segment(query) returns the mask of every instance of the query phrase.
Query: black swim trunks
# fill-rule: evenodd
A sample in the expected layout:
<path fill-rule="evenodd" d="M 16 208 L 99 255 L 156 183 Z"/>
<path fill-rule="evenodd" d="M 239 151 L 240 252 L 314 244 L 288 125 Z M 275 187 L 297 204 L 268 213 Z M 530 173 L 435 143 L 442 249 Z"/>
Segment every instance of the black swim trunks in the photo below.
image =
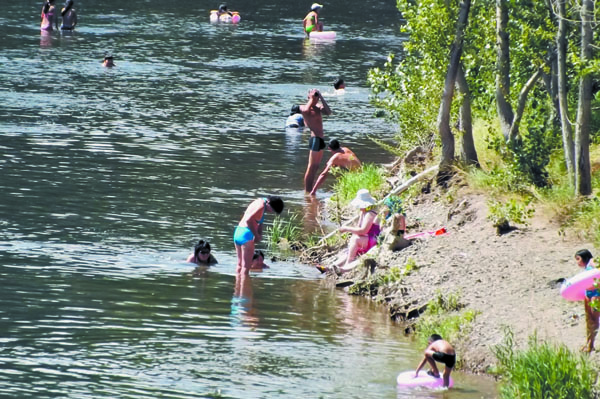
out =
<path fill-rule="evenodd" d="M 311 136 L 309 140 L 309 150 L 315 151 L 318 152 L 324 149 L 325 147 L 325 143 L 323 139 L 321 137 Z"/>
<path fill-rule="evenodd" d="M 450 355 L 442 352 L 434 352 L 433 356 L 432 356 L 435 361 L 439 362 L 444 363 L 446 367 L 451 368 L 453 368 L 456 362 L 456 355 L 454 354 Z"/>

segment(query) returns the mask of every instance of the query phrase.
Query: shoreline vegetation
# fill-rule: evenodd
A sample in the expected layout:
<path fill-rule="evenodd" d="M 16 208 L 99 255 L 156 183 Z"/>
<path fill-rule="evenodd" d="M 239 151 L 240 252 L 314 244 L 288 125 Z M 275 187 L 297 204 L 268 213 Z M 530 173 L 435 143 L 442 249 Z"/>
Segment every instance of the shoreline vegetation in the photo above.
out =
<path fill-rule="evenodd" d="M 587 247 L 596 256 L 600 247 L 600 73 L 599 32 L 592 24 L 600 18 L 600 11 L 591 0 L 578 2 L 454 2 L 397 0 L 403 19 L 402 29 L 407 35 L 401 60 L 390 54 L 383 66 L 370 69 L 367 79 L 378 114 L 399 126 L 393 142 L 373 141 L 399 158 L 386 168 L 367 164 L 357 171 L 339 173 L 322 217 L 339 225 L 352 222 L 348 202 L 359 189 L 367 189 L 379 202 L 396 190 L 403 202 L 407 233 L 445 231 L 440 235 L 423 234 L 401 250 L 392 251 L 382 245 L 359 258 L 360 265 L 343 275 L 328 270 L 326 281 L 353 294 L 362 295 L 387 306 L 392 318 L 401 322 L 420 343 L 432 332 L 439 333 L 457 349 L 459 369 L 499 377 L 501 398 L 599 398 L 597 381 L 600 359 L 597 351 L 584 355 L 578 351 L 586 341 L 586 314 L 581 303 L 564 301 L 559 293 L 560 282 L 578 272 L 574 252 Z M 306 262 L 326 266 L 345 248 L 348 237 L 335 232 L 305 239 L 308 243 L 300 258 Z M 405 190 L 396 189 L 413 177 L 422 176 Z M 430 167 L 438 167 L 434 176 L 418 174 Z"/>
<path fill-rule="evenodd" d="M 402 197 L 407 217 L 407 234 L 444 228 L 447 234 L 412 239 L 409 247 L 393 252 L 381 245 L 360 258 L 360 266 L 340 276 L 331 271 L 327 273 L 324 284 L 343 288 L 348 294 L 365 296 L 387 307 L 391 318 L 397 321 L 422 347 L 431 333 L 439 333 L 455 345 L 458 355 L 457 370 L 486 375 L 500 380 L 501 397 L 514 397 L 520 383 L 534 391 L 519 397 L 536 397 L 541 392 L 553 392 L 557 384 L 568 387 L 577 386 L 581 388 L 559 397 L 598 397 L 598 387 L 593 385 L 600 367 L 600 355 L 596 352 L 583 357 L 578 350 L 585 341 L 585 317 L 582 304 L 565 301 L 559 294 L 560 281 L 578 272 L 572 256 L 579 248 L 587 247 L 594 251 L 600 247 L 596 229 L 592 226 L 571 223 L 579 217 L 597 218 L 596 197 L 573 199 L 577 205 L 563 203 L 560 184 L 543 193 L 530 186 L 531 194 L 509 192 L 494 181 L 492 174 L 484 169 L 456 168 L 452 178 L 438 185 L 432 162 L 434 156 L 418 149 L 388 166 L 366 165 L 367 171 L 339 172 L 332 197 L 328 199 L 322 215 L 324 225 L 352 223 L 353 210 L 348 207 L 348 202 L 362 185 L 373 181 L 373 169 L 381 176 L 376 186 L 369 186 L 378 202 L 392 193 Z M 300 259 L 309 264 L 328 264 L 347 248 L 347 237 L 335 231 L 315 237 L 305 237 L 293 216 L 269 232 L 273 249 L 279 241 L 284 249 L 295 249 Z M 550 168 L 552 179 L 560 180 L 561 168 Z M 593 181 L 600 181 L 600 168 L 594 168 Z M 592 155 L 600 154 L 600 147 L 592 146 Z M 535 378 L 552 381 L 536 385 Z M 548 366 L 560 362 L 559 369 Z M 552 375 L 546 375 L 543 370 L 553 370 Z"/>

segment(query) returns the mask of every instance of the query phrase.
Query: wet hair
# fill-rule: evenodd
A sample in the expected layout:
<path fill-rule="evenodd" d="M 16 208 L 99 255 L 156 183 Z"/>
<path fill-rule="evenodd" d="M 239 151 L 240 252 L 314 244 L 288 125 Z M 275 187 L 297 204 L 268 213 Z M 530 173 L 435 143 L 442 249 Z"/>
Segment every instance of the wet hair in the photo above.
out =
<path fill-rule="evenodd" d="M 331 150 L 336 150 L 340 149 L 340 144 L 338 140 L 337 139 L 333 139 L 329 141 L 328 146 Z"/>
<path fill-rule="evenodd" d="M 51 0 L 47 0 L 46 2 L 45 0 L 42 11 L 44 14 L 48 13 L 49 10 L 51 5 Z"/>
<path fill-rule="evenodd" d="M 105 55 L 104 59 L 105 61 L 108 60 L 112 60 L 113 58 L 113 56 L 111 55 Z"/>
<path fill-rule="evenodd" d="M 252 259 L 255 260 L 259 258 L 260 257 L 265 258 L 264 252 L 261 250 L 255 250 Z"/>
<path fill-rule="evenodd" d="M 296 114 L 301 113 L 299 105 L 293 105 L 291 108 L 290 115 L 292 115 Z"/>
<path fill-rule="evenodd" d="M 219 7 L 219 12 L 227 11 L 227 5 L 225 4 L 221 4 Z"/>
<path fill-rule="evenodd" d="M 442 340 L 442 337 L 438 334 L 433 334 L 429 337 L 429 341 L 432 342 L 434 342 L 438 340 Z"/>
<path fill-rule="evenodd" d="M 579 256 L 586 264 L 593 258 L 593 256 L 590 251 L 586 249 L 584 249 L 577 251 L 575 254 L 575 256 Z"/>
<path fill-rule="evenodd" d="M 71 10 L 73 6 L 73 0 L 66 0 L 64 9 L 61 11 L 61 15 L 63 16 L 69 12 L 69 10 Z"/>
<path fill-rule="evenodd" d="M 209 242 L 203 239 L 202 239 L 195 245 L 194 250 L 194 256 L 197 260 L 200 252 L 207 251 L 210 253 L 211 249 Z"/>
<path fill-rule="evenodd" d="M 282 199 L 278 196 L 267 196 L 267 202 L 276 213 L 279 214 L 283 211 L 284 207 L 284 203 Z"/>
<path fill-rule="evenodd" d="M 336 90 L 338 90 L 341 85 L 344 84 L 344 80 L 340 78 L 338 78 L 334 83 L 333 85 Z"/>

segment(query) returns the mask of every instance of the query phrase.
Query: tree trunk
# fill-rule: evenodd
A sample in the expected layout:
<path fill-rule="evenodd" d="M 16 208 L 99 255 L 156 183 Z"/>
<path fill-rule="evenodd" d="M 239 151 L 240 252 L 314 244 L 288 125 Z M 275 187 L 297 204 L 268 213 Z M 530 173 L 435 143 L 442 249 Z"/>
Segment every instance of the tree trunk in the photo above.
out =
<path fill-rule="evenodd" d="M 471 0 L 461 0 L 454 41 L 451 48 L 449 64 L 445 80 L 444 88 L 438 118 L 438 129 L 442 143 L 442 155 L 440 163 L 440 169 L 438 175 L 438 179 L 450 173 L 450 166 L 454 159 L 455 143 L 454 136 L 450 127 L 450 114 L 453 95 L 457 72 L 459 67 L 462 50 L 464 31 L 467 24 Z"/>
<path fill-rule="evenodd" d="M 558 25 L 556 41 L 557 41 L 557 58 L 558 92 L 559 112 L 561 124 L 563 147 L 568 175 L 572 185 L 575 182 L 574 163 L 575 152 L 574 147 L 572 127 L 569 117 L 568 103 L 567 96 L 568 95 L 566 69 L 567 47 L 567 38 L 568 22 L 566 18 L 565 4 L 566 0 L 557 0 L 558 21 Z"/>
<path fill-rule="evenodd" d="M 509 141 L 515 141 L 519 136 L 519 132 L 520 122 L 522 118 L 524 112 L 528 94 L 542 74 L 542 70 L 538 69 L 526 83 L 523 87 L 520 93 L 519 97 L 517 110 L 514 117 L 513 122 L 510 129 L 509 137 Z"/>
<path fill-rule="evenodd" d="M 496 66 L 497 70 L 496 75 L 496 94 L 497 110 L 500 121 L 502 133 L 507 141 L 510 136 L 510 131 L 514 117 L 512 108 L 510 102 L 510 60 L 509 35 L 506 29 L 508 22 L 508 7 L 507 0 L 496 0 L 496 45 L 497 57 Z"/>
<path fill-rule="evenodd" d="M 462 102 L 460 110 L 459 129 L 462 133 L 461 146 L 461 157 L 464 162 L 479 167 L 479 163 L 473 139 L 471 105 L 471 97 L 470 92 L 461 62 L 459 66 L 456 77 L 457 88 L 462 95 Z"/>
<path fill-rule="evenodd" d="M 591 72 L 583 70 L 580 80 L 577 118 L 577 122 L 575 134 L 575 158 L 576 178 L 575 185 L 576 193 L 583 195 L 588 195 L 592 193 L 589 150 L 591 115 L 591 105 L 593 82 Z M 581 61 L 584 67 L 588 66 L 592 59 L 592 45 L 593 37 L 592 22 L 594 7 L 594 0 L 582 0 L 581 17 L 582 24 L 581 33 Z"/>

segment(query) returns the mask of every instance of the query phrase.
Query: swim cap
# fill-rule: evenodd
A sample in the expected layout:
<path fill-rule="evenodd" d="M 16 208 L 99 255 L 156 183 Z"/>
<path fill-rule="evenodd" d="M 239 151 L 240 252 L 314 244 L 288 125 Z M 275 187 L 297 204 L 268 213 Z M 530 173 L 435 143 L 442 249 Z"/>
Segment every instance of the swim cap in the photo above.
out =
<path fill-rule="evenodd" d="M 323 5 L 317 3 L 313 3 L 311 7 L 311 10 L 314 11 L 323 7 Z"/>

